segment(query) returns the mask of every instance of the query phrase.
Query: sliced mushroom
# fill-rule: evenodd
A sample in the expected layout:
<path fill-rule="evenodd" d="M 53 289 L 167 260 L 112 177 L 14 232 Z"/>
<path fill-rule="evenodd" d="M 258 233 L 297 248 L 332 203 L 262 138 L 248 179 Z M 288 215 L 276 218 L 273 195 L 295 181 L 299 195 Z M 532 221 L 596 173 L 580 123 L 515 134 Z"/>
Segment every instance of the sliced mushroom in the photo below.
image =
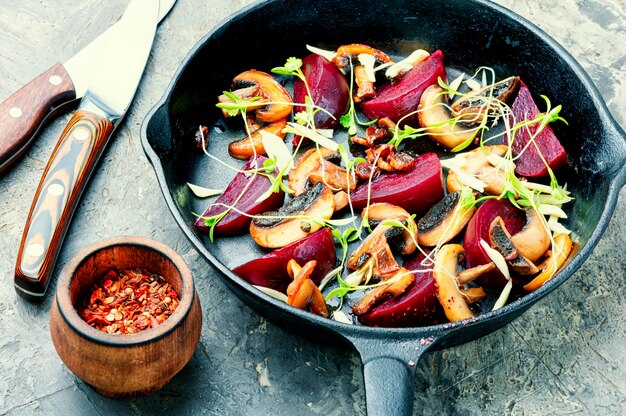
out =
<path fill-rule="evenodd" d="M 443 308 L 446 316 L 452 323 L 461 320 L 471 318 L 475 316 L 474 312 L 469 308 L 466 298 L 459 289 L 456 277 L 459 261 L 459 257 L 464 254 L 464 250 L 462 246 L 457 244 L 448 244 L 441 247 L 436 255 L 433 273 L 433 276 L 437 284 L 437 293 L 439 301 Z"/>
<path fill-rule="evenodd" d="M 245 100 L 248 100 L 259 95 L 259 89 L 260 89 L 258 85 L 253 85 L 251 86 L 231 91 L 234 95 Z M 247 111 L 252 111 L 257 110 L 266 106 L 268 102 L 265 100 L 259 100 L 252 105 L 247 107 Z M 223 94 L 218 97 L 218 103 L 234 103 L 230 98 Z M 222 109 L 223 117 L 229 117 L 239 115 L 229 113 L 227 109 Z"/>
<path fill-rule="evenodd" d="M 498 111 L 499 103 L 506 103 L 510 101 L 515 97 L 520 85 L 520 78 L 514 76 L 484 87 L 479 90 L 465 94 L 452 104 L 451 108 L 453 117 L 460 117 L 464 123 L 472 125 L 481 124 L 484 120 L 484 116 L 498 116 Z"/>
<path fill-rule="evenodd" d="M 335 164 L 324 159 L 321 164 L 320 168 L 310 174 L 308 179 L 311 184 L 319 183 L 323 183 L 328 186 L 334 191 L 341 191 L 346 192 L 353 191 L 356 187 L 356 178 L 352 173 L 348 174 L 347 170 L 338 166 Z"/>
<path fill-rule="evenodd" d="M 349 195 L 344 191 L 340 191 L 334 194 L 335 208 L 335 212 L 339 211 L 346 207 L 349 203 Z"/>
<path fill-rule="evenodd" d="M 489 229 L 489 233 L 492 247 L 501 253 L 511 268 L 522 275 L 533 275 L 539 272 L 539 270 L 534 263 L 523 255 L 511 240 L 511 236 L 506 227 L 502 218 L 498 216 L 492 222 Z"/>
<path fill-rule="evenodd" d="M 402 238 L 398 239 L 392 232 L 387 232 L 387 237 L 392 239 L 391 243 L 398 248 L 401 254 L 412 254 L 417 248 L 416 243 L 418 240 L 418 227 L 410 214 L 401 207 L 387 203 L 373 203 L 365 210 L 361 214 L 363 218 L 367 215 L 368 222 L 378 225 L 387 220 L 396 220 L 404 224 L 407 229 L 402 229 L 402 233 L 395 233 Z"/>
<path fill-rule="evenodd" d="M 548 280 L 553 277 L 556 272 L 562 267 L 572 251 L 573 247 L 573 243 L 570 237 L 566 234 L 558 234 L 554 239 L 554 246 L 545 261 L 540 274 L 522 288 L 527 291 L 531 292 L 539 288 Z"/>
<path fill-rule="evenodd" d="M 301 268 L 296 261 L 292 259 L 287 266 L 288 272 L 294 281 L 287 287 L 287 293 L 288 297 L 287 302 L 290 305 L 303 310 L 309 310 L 313 313 L 326 318 L 330 316 L 325 300 L 320 290 L 310 278 L 317 264 L 315 260 L 309 261 Z"/>
<path fill-rule="evenodd" d="M 409 270 L 401 267 L 388 281 L 388 283 L 374 288 L 366 293 L 352 308 L 352 312 L 356 315 L 361 315 L 367 312 L 376 304 L 391 297 L 396 297 L 404 293 L 411 283 L 414 281 L 415 277 Z"/>
<path fill-rule="evenodd" d="M 439 85 L 432 85 L 423 92 L 418 107 L 418 117 L 420 125 L 425 129 L 432 139 L 449 149 L 452 149 L 476 136 L 477 131 L 462 123 L 458 122 L 452 125 L 448 122 L 452 117 L 448 103 L 447 95 Z"/>
<path fill-rule="evenodd" d="M 526 210 L 526 223 L 522 229 L 511 237 L 511 241 L 521 254 L 533 262 L 544 256 L 550 245 L 550 237 L 546 227 L 542 221 L 541 214 L 531 208 Z"/>
<path fill-rule="evenodd" d="M 430 209 L 418 222 L 419 242 L 422 245 L 433 247 L 447 242 L 458 235 L 465 227 L 473 215 L 476 210 L 475 205 L 468 208 L 462 206 L 460 202 L 461 191 L 455 191 L 447 195 Z"/>
<path fill-rule="evenodd" d="M 269 123 L 274 122 L 287 117 L 291 114 L 293 100 L 289 92 L 275 79 L 271 75 L 261 71 L 253 70 L 248 70 L 235 77 L 233 81 L 233 88 L 236 89 L 250 87 L 258 87 L 257 96 L 261 96 L 270 103 L 262 108 L 256 110 L 256 117 L 258 121 Z"/>
<path fill-rule="evenodd" d="M 291 200 L 277 211 L 266 212 L 253 220 L 250 226 L 250 233 L 254 241 L 262 247 L 271 248 L 283 247 L 316 231 L 323 227 L 320 223 L 300 218 L 292 218 L 298 216 L 306 216 L 313 217 L 320 221 L 329 219 L 334 211 L 334 197 L 332 191 L 324 185 L 320 183 L 313 186 L 297 197 Z"/>
<path fill-rule="evenodd" d="M 400 268 L 394 257 L 387 240 L 389 231 L 391 236 L 399 230 L 392 227 L 379 224 L 373 231 L 350 256 L 347 263 L 349 269 L 356 270 L 369 269 L 371 266 L 371 274 L 385 280 L 395 274 Z"/>
<path fill-rule="evenodd" d="M 308 150 L 299 157 L 295 164 L 293 169 L 289 172 L 289 188 L 293 191 L 295 196 L 302 194 L 307 188 L 308 185 L 321 182 L 328 186 L 334 191 L 350 191 L 355 189 L 357 180 L 352 173 L 349 178 L 346 169 L 340 167 L 329 161 L 341 158 L 339 153 L 333 151 L 326 148 L 321 147 Z"/>
<path fill-rule="evenodd" d="M 275 135 L 283 139 L 287 135 L 283 131 L 287 124 L 287 119 L 282 119 L 261 127 L 254 131 L 248 136 L 242 139 L 230 143 L 228 149 L 230 155 L 235 158 L 243 160 L 247 160 L 254 155 L 266 155 L 266 152 L 262 142 L 262 131 Z"/>
<path fill-rule="evenodd" d="M 354 79 L 357 86 L 357 91 L 353 98 L 355 103 L 359 103 L 365 99 L 372 98 L 376 96 L 376 90 L 374 86 L 374 82 L 371 81 L 368 76 L 365 68 L 362 64 L 354 67 Z"/>
<path fill-rule="evenodd" d="M 485 183 L 487 185 L 484 190 L 484 193 L 490 195 L 501 195 L 506 180 L 504 171 L 499 167 L 494 166 L 489 162 L 488 157 L 491 153 L 501 157 L 507 152 L 507 146 L 503 145 L 487 145 L 489 146 L 480 147 L 468 152 L 457 155 L 457 157 L 462 157 L 465 161 L 465 166 L 460 170 L 465 174 L 473 176 Z M 448 192 L 460 191 L 463 186 L 455 172 L 451 170 L 449 170 L 446 182 Z"/>
<path fill-rule="evenodd" d="M 334 159 L 340 157 L 338 153 L 329 149 L 322 147 L 318 148 L 312 148 L 304 152 L 296 161 L 293 168 L 289 173 L 289 179 L 288 186 L 293 191 L 295 196 L 297 196 L 304 192 L 307 186 L 309 175 L 321 167 L 322 160 L 329 159 Z"/>
<path fill-rule="evenodd" d="M 374 56 L 378 64 L 392 62 L 391 58 L 383 52 L 367 45 L 361 44 L 350 44 L 346 45 L 343 45 L 338 48 L 335 56 L 332 61 L 338 68 L 343 69 L 347 68 L 351 62 L 356 62 L 356 57 L 360 54 L 366 54 Z"/>

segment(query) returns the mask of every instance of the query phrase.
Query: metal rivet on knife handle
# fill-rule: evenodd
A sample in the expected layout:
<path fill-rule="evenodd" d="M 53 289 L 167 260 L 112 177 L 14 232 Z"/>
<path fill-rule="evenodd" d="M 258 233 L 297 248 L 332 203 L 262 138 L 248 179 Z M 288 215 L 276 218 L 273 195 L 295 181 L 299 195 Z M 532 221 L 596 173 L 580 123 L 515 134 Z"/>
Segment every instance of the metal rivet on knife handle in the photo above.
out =
<path fill-rule="evenodd" d="M 63 66 L 57 63 L 8 98 L 0 104 L 0 172 L 6 169 L 24 153 L 33 140 L 38 130 L 45 121 L 46 117 L 52 113 L 58 107 L 74 99 L 75 95 L 74 86 Z M 52 78 L 60 80 L 58 84 L 52 82 Z"/>
<path fill-rule="evenodd" d="M 95 164 L 101 155 L 106 143 L 114 128 L 113 124 L 103 116 L 82 110 L 78 110 L 71 119 L 60 138 L 45 169 L 32 205 L 22 238 L 15 269 L 15 285 L 19 294 L 31 300 L 43 297 L 49 281 L 64 237 L 75 209 Z M 75 140 L 78 135 L 82 140 Z"/>

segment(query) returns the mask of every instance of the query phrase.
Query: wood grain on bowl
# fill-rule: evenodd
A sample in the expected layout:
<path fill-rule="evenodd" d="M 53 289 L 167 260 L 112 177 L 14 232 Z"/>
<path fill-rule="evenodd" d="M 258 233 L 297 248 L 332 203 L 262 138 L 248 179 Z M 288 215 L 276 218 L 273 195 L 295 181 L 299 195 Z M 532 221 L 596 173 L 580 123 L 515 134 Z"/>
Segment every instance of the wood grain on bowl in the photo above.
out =
<path fill-rule="evenodd" d="M 116 237 L 93 245 L 78 253 L 62 272 L 50 317 L 50 328 L 53 343 L 61 359 L 71 371 L 101 394 L 111 397 L 130 397 L 148 394 L 164 386 L 181 370 L 191 357 L 199 340 L 202 320 L 199 300 L 193 284 L 191 273 L 180 256 L 171 249 L 158 242 L 143 237 Z M 93 328 L 83 321 L 76 309 L 82 297 L 96 278 L 100 277 L 112 269 L 121 269 L 138 268 L 163 276 L 180 296 L 180 305 L 169 318 L 156 327 L 134 334 L 109 334 Z"/>

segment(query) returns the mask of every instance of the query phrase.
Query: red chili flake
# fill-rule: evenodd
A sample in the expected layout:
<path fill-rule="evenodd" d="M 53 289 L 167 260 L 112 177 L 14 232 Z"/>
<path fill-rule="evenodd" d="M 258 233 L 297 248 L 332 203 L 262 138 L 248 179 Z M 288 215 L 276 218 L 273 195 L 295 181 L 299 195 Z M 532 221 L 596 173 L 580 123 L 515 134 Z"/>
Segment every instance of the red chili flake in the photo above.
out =
<path fill-rule="evenodd" d="M 101 278 L 96 280 L 84 298 L 79 311 L 80 317 L 93 327 L 101 331 L 113 334 L 132 334 L 145 329 L 153 328 L 167 319 L 175 310 L 179 303 L 178 294 L 163 277 L 138 270 L 125 269 L 118 271 L 111 270 Z"/>

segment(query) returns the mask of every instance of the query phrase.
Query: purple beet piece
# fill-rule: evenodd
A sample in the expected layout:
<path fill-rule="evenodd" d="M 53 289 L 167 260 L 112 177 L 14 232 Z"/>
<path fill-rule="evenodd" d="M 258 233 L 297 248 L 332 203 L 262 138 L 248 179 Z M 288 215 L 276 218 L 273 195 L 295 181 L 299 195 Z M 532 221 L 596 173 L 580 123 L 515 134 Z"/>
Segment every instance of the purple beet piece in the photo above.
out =
<path fill-rule="evenodd" d="M 409 286 L 404 293 L 397 297 L 388 299 L 375 306 L 367 313 L 359 316 L 359 320 L 363 325 L 383 327 L 406 327 L 430 325 L 434 325 L 446 320 L 437 297 L 437 287 L 433 277 L 431 264 L 423 265 L 421 264 L 425 257 L 421 252 L 416 257 L 405 262 L 403 267 L 414 272 L 415 279 Z"/>
<path fill-rule="evenodd" d="M 412 112 L 416 111 L 421 97 L 423 93 L 429 86 L 437 84 L 438 78 L 446 79 L 446 72 L 443 63 L 443 53 L 439 50 L 437 50 L 423 61 L 414 67 L 400 79 L 397 83 L 386 85 L 380 88 L 378 95 L 374 98 L 361 104 L 361 108 L 364 114 L 371 120 L 387 117 L 396 122 L 404 116 Z M 410 117 L 407 121 L 408 124 L 416 120 L 416 117 Z"/>
<path fill-rule="evenodd" d="M 222 204 L 230 206 L 236 203 L 235 208 L 249 215 L 254 215 L 278 209 L 284 202 L 284 192 L 280 190 L 262 201 L 255 201 L 270 188 L 271 184 L 266 176 L 238 173 L 230 183 L 226 189 L 205 211 L 202 216 L 195 221 L 195 225 L 200 231 L 208 233 L 210 229 L 205 223 L 205 218 L 221 214 L 227 209 Z M 251 218 L 235 210 L 231 210 L 215 225 L 214 235 L 230 236 L 244 233 L 249 229 Z M 260 167 L 267 158 L 259 155 L 257 159 L 251 158 L 241 169 L 245 171 Z M 246 186 L 251 181 L 252 181 L 239 200 L 238 199 Z"/>
<path fill-rule="evenodd" d="M 302 266 L 309 261 L 316 260 L 317 264 L 311 278 L 318 285 L 323 277 L 334 268 L 336 257 L 335 246 L 331 230 L 326 227 L 308 236 L 235 268 L 233 272 L 251 284 L 266 287 L 285 292 L 287 287 L 292 280 L 287 272 L 287 263 L 293 258 Z"/>
<path fill-rule="evenodd" d="M 466 267 L 470 268 L 489 263 L 491 260 L 480 244 L 481 239 L 490 244 L 489 228 L 494 219 L 499 216 L 502 218 L 508 231 L 513 235 L 520 231 L 523 227 L 526 221 L 526 215 L 523 211 L 515 207 L 507 200 L 503 200 L 489 199 L 482 204 L 468 223 L 463 243 L 465 251 L 466 263 Z M 507 282 L 506 278 L 497 269 L 481 275 L 477 282 L 482 286 L 495 289 L 502 289 Z"/>
<path fill-rule="evenodd" d="M 432 153 L 426 153 L 416 158 L 413 169 L 407 172 L 399 173 L 383 173 L 371 182 L 370 203 L 385 202 L 402 207 L 410 213 L 419 215 L 424 213 L 444 197 L 442 169 L 441 164 L 436 154 Z M 351 195 L 352 204 L 357 209 L 363 209 L 367 205 L 368 189 L 368 183 L 362 183 Z"/>
<path fill-rule="evenodd" d="M 516 167 L 515 171 L 518 175 L 526 177 L 540 177 L 548 174 L 548 170 L 540 155 L 542 155 L 550 168 L 555 171 L 564 166 L 567 161 L 567 155 L 565 150 L 554 133 L 550 125 L 545 126 L 542 131 L 537 134 L 534 141 L 537 146 L 530 144 L 524 151 L 523 149 L 531 140 L 531 136 L 536 132 L 540 125 L 539 123 L 528 128 L 523 128 L 518 131 L 515 139 L 512 143 L 512 148 L 516 155 L 522 154 L 516 161 Z M 528 88 L 522 81 L 517 96 L 512 106 L 512 112 L 517 122 L 524 120 L 533 120 L 540 112 Z M 508 143 L 507 137 L 505 137 L 505 144 Z"/>

